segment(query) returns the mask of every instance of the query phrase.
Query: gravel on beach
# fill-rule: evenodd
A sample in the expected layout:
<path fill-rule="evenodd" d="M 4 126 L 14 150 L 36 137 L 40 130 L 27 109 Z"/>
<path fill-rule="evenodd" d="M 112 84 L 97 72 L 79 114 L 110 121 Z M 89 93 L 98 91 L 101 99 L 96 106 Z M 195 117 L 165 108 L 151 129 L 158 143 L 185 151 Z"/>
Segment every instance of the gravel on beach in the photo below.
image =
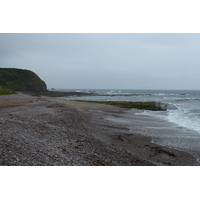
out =
<path fill-rule="evenodd" d="M 194 157 L 189 153 L 161 146 L 151 143 L 151 138 L 142 136 L 137 134 L 130 134 L 128 128 L 109 121 L 104 118 L 108 115 L 117 115 L 125 110 L 111 106 L 59 100 L 55 98 L 41 97 L 35 97 L 19 93 L 20 94 L 5 96 L 0 96 L 0 165 L 3 166 L 140 166 L 163 165 L 198 165 Z"/>

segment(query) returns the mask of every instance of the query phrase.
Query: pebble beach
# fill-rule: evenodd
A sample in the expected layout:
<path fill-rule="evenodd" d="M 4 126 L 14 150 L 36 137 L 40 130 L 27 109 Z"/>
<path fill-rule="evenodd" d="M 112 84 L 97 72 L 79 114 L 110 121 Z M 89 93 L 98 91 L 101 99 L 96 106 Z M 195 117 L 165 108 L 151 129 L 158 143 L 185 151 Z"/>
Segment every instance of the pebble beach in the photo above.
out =
<path fill-rule="evenodd" d="M 14 95 L 0 96 L 0 165 L 3 166 L 185 166 L 200 165 L 196 158 L 191 152 L 181 150 L 156 143 L 152 141 L 151 135 L 140 134 L 140 132 L 132 127 L 131 132 L 129 126 L 113 120 L 108 120 L 109 117 L 120 117 L 128 110 L 107 105 L 63 100 L 50 97 L 37 97 L 19 93 Z M 133 120 L 143 120 L 139 116 L 135 115 Z M 142 127 L 145 129 L 145 122 Z"/>

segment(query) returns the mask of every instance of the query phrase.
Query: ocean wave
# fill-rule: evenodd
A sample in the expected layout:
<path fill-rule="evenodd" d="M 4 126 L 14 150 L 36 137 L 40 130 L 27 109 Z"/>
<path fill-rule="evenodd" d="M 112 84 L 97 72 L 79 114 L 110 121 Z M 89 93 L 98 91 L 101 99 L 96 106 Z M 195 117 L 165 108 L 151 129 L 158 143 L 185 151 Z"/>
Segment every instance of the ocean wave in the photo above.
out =
<path fill-rule="evenodd" d="M 171 111 L 169 112 L 167 117 L 168 121 L 178 124 L 180 126 L 194 130 L 200 133 L 200 128 L 199 123 L 200 115 L 193 113 L 189 112 L 191 111 L 179 110 L 175 110 L 177 111 Z"/>

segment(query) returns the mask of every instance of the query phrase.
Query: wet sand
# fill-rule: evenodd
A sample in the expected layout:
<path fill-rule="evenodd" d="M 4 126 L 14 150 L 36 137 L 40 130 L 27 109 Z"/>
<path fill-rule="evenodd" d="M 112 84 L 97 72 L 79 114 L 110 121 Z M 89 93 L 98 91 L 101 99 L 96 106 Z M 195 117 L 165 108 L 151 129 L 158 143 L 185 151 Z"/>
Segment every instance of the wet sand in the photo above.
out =
<path fill-rule="evenodd" d="M 107 105 L 69 101 L 45 97 L 34 97 L 22 94 L 16 95 L 0 96 L 0 123 L 1 127 L 0 132 L 0 165 L 47 166 L 94 166 L 98 165 L 103 166 L 144 166 L 159 165 L 186 166 L 199 165 L 196 158 L 199 153 L 198 148 L 188 149 L 177 146 L 177 141 L 173 143 L 173 135 L 179 135 L 176 129 L 169 128 L 164 122 L 159 122 L 159 120 L 148 116 L 137 115 L 132 111 Z M 166 140 L 171 135 L 170 142 L 174 145 L 169 145 Z M 192 144 L 184 138 L 185 143 L 190 146 Z M 184 140 L 179 138 L 179 143 Z M 181 129 L 180 133 L 184 134 Z"/>

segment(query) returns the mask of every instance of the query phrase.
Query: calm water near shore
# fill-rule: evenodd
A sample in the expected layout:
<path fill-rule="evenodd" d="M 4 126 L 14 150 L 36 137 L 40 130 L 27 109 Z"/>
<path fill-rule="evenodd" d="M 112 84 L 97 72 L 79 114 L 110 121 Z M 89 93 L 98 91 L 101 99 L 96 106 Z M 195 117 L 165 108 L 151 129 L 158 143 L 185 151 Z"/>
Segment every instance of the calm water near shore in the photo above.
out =
<path fill-rule="evenodd" d="M 177 126 L 184 127 L 195 131 L 200 134 L 200 91 L 190 90 L 71 90 L 60 90 L 67 92 L 72 91 L 79 92 L 83 92 L 89 95 L 84 96 L 80 96 L 62 97 L 62 99 L 73 100 L 83 100 L 106 101 L 147 101 L 153 101 L 165 103 L 169 104 L 167 111 L 148 111 L 138 112 L 138 114 L 147 115 L 153 116 L 177 124 Z M 90 95 L 94 93 L 98 95 Z"/>

